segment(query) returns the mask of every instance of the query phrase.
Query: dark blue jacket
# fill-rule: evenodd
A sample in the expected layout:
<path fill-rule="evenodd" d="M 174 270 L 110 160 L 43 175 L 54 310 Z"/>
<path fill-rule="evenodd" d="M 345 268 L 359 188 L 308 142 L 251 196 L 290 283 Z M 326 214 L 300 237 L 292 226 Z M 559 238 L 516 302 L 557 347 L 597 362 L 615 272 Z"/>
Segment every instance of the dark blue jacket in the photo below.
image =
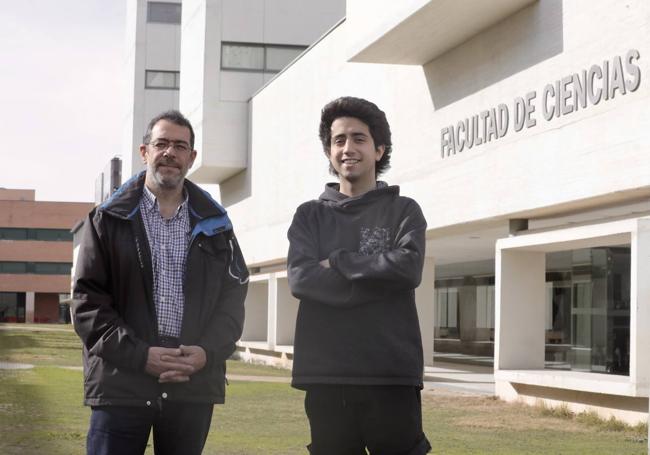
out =
<path fill-rule="evenodd" d="M 184 286 L 185 302 L 180 340 L 181 344 L 202 346 L 207 354 L 207 365 L 186 383 L 159 384 L 156 378 L 145 372 L 148 347 L 158 345 L 157 320 L 153 295 L 153 277 L 151 255 L 139 207 L 145 176 L 144 171 L 127 182 L 106 202 L 92 211 L 84 223 L 79 253 L 75 268 L 73 304 L 73 319 L 75 330 L 83 342 L 85 405 L 148 405 L 165 393 L 166 399 L 174 401 L 223 403 L 225 394 L 225 360 L 231 355 L 242 332 L 244 317 L 244 303 L 248 282 L 248 272 L 226 211 L 205 192 L 186 179 L 185 188 L 188 194 L 192 234 L 188 249 Z"/>

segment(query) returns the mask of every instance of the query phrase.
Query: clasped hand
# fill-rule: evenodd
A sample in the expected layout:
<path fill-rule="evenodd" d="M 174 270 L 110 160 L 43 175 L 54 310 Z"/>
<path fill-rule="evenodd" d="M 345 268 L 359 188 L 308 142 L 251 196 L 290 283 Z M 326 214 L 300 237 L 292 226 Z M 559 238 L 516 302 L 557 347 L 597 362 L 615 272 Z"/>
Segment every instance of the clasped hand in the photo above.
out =
<path fill-rule="evenodd" d="M 182 345 L 178 348 L 149 347 L 147 360 L 145 371 L 149 374 L 159 378 L 159 382 L 163 383 L 168 382 L 185 382 L 189 381 L 191 375 L 201 370 L 206 365 L 206 354 L 203 348 L 199 346 L 186 346 Z"/>

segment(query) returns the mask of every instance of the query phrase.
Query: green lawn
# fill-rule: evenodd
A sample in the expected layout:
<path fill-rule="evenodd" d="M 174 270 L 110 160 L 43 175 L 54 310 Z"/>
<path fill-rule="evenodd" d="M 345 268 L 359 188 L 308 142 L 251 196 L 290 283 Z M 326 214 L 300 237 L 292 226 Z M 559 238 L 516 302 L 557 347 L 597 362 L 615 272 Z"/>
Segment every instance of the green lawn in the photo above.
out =
<path fill-rule="evenodd" d="M 0 454 L 83 454 L 89 410 L 82 405 L 82 374 L 79 370 L 64 369 L 54 365 L 79 365 L 79 344 L 72 331 L 18 330 L 0 326 L 0 359 L 36 364 L 35 368 L 28 370 L 0 370 Z M 436 453 L 447 454 L 647 454 L 646 426 L 634 429 L 569 417 L 559 417 L 538 408 L 507 404 L 492 398 L 439 393 L 423 395 L 424 427 Z M 306 454 L 305 446 L 309 440 L 309 431 L 303 408 L 303 393 L 280 383 L 230 381 L 227 391 L 227 404 L 215 408 L 212 430 L 204 453 L 230 455 L 283 455 Z M 286 371 L 229 361 L 229 375 L 282 375 Z"/>

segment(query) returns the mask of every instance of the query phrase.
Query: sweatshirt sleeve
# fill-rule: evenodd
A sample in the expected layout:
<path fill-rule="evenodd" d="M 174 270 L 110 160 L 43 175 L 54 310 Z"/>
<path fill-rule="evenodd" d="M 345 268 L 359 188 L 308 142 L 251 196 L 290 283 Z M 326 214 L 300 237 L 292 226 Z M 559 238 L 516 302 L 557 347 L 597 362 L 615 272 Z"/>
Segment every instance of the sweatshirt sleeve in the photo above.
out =
<path fill-rule="evenodd" d="M 288 232 L 288 236 L 290 244 L 288 255 L 288 279 L 292 294 L 300 300 L 310 300 L 333 306 L 345 308 L 369 302 L 386 296 L 385 290 L 378 290 L 363 283 L 354 282 L 347 279 L 334 269 L 321 266 L 319 261 L 326 258 L 319 258 L 318 233 L 312 231 L 307 220 L 307 215 L 304 205 L 298 208 Z"/>
<path fill-rule="evenodd" d="M 75 330 L 87 350 L 117 366 L 136 371 L 142 371 L 145 367 L 149 345 L 137 337 L 134 332 L 124 321 L 115 309 L 115 304 L 111 291 L 111 280 L 106 249 L 99 235 L 96 223 L 100 224 L 101 214 L 94 217 L 92 212 L 84 223 L 79 254 L 76 265 L 73 293 L 72 312 Z"/>
<path fill-rule="evenodd" d="M 378 254 L 366 255 L 341 249 L 335 250 L 329 256 L 330 266 L 351 282 L 362 282 L 371 280 L 374 284 L 383 288 L 397 290 L 414 289 L 420 284 L 425 254 L 425 241 L 426 221 L 419 206 L 413 201 L 399 225 L 393 249 Z"/>

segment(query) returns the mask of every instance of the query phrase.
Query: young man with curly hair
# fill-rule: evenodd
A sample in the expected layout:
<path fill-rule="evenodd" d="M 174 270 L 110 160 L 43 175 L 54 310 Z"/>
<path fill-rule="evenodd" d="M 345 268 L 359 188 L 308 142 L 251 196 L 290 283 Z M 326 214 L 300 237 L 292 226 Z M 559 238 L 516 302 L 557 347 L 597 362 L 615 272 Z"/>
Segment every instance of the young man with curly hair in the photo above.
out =
<path fill-rule="evenodd" d="M 319 135 L 333 175 L 338 176 L 338 183 L 328 183 L 319 199 L 307 202 L 298 207 L 289 231 L 288 278 L 293 295 L 300 299 L 296 328 L 292 386 L 306 391 L 305 406 L 311 429 L 310 453 L 314 455 L 358 455 L 365 454 L 422 455 L 432 449 L 422 430 L 420 391 L 423 385 L 423 353 L 414 290 L 420 283 L 424 259 L 426 222 L 419 206 L 414 200 L 399 195 L 399 188 L 377 180 L 377 176 L 388 169 L 392 148 L 390 128 L 385 115 L 376 105 L 364 99 L 344 97 L 328 103 L 322 111 Z"/>

